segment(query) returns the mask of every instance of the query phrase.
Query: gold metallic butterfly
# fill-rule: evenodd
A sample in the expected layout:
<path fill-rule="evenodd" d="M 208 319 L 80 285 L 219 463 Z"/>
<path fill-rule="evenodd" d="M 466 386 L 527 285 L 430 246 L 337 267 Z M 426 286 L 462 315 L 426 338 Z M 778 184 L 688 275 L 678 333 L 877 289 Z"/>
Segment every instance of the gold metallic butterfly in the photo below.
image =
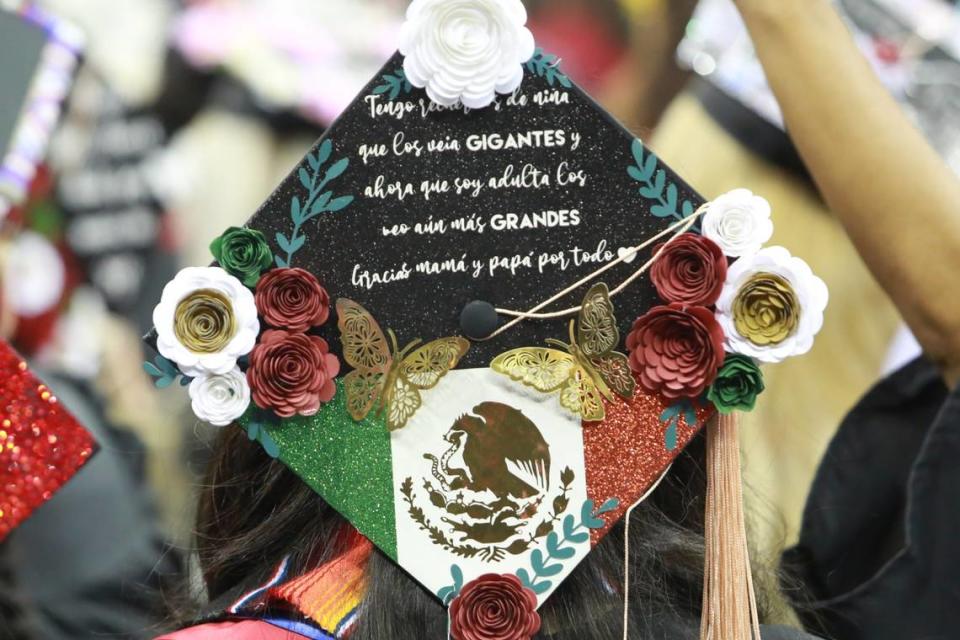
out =
<path fill-rule="evenodd" d="M 383 331 L 369 312 L 359 304 L 347 299 L 339 299 L 336 305 L 345 361 L 355 369 L 343 378 L 349 414 L 357 421 L 363 420 L 379 403 L 380 414 L 385 413 L 388 427 L 391 431 L 403 428 L 422 404 L 420 391 L 434 388 L 443 376 L 455 367 L 469 348 L 469 341 L 459 337 L 442 338 L 419 347 L 421 340 L 416 340 L 399 351 L 395 333 L 388 328 L 389 344 Z"/>
<path fill-rule="evenodd" d="M 626 356 L 614 350 L 619 343 L 620 337 L 607 285 L 601 283 L 592 287 L 585 298 L 577 321 L 570 321 L 570 345 L 550 338 L 547 342 L 564 350 L 537 347 L 514 349 L 495 358 L 491 365 L 493 370 L 525 385 L 546 393 L 560 392 L 560 404 L 587 421 L 604 420 L 605 414 L 602 398 L 614 399 L 613 392 L 627 399 L 633 398 L 635 382 Z"/>

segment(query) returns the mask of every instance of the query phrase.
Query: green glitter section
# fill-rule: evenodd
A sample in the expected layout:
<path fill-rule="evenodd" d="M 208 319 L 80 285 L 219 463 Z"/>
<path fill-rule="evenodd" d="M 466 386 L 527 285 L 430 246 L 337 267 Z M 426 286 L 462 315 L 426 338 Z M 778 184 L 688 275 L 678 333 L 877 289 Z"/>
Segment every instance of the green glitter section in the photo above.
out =
<path fill-rule="evenodd" d="M 342 384 L 338 381 L 338 391 L 333 401 L 323 407 L 316 416 L 308 418 L 301 417 L 284 420 L 282 424 L 265 427 L 279 446 L 281 460 L 326 501 L 393 560 L 398 560 L 390 434 L 383 419 L 371 415 L 362 422 L 355 422 L 348 413 Z"/>

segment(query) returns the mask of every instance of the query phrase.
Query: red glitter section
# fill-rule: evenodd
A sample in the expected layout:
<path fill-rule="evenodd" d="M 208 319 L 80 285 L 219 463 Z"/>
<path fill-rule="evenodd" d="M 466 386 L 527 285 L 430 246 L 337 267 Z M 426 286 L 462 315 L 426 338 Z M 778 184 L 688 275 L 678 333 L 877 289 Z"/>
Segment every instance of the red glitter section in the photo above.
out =
<path fill-rule="evenodd" d="M 601 422 L 585 423 L 583 427 L 584 451 L 586 470 L 587 495 L 598 505 L 613 497 L 617 498 L 620 504 L 607 518 L 608 526 L 592 531 L 592 544 L 596 545 L 616 522 L 624 516 L 628 508 L 643 496 L 694 437 L 714 412 L 713 406 L 698 411 L 698 427 L 690 428 L 682 417 L 678 430 L 678 442 L 675 450 L 668 451 L 665 444 L 666 425 L 659 420 L 664 410 L 673 403 L 656 396 L 646 395 L 639 389 L 630 402 L 618 398 L 615 402 L 605 402 L 606 418 Z"/>
<path fill-rule="evenodd" d="M 90 433 L 60 405 L 51 391 L 30 372 L 22 358 L 4 341 L 0 341 L 0 540 L 43 504 L 87 462 L 95 451 L 95 443 Z"/>

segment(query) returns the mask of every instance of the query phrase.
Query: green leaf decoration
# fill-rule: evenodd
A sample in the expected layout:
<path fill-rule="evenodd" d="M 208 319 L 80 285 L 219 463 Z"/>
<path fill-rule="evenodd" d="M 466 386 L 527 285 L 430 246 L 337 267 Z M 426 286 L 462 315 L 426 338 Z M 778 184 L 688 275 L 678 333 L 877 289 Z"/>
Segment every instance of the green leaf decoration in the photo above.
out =
<path fill-rule="evenodd" d="M 410 94 L 413 90 L 413 86 L 409 81 L 402 66 L 390 74 L 385 74 L 381 77 L 383 83 L 373 88 L 372 93 L 376 95 L 382 95 L 387 94 L 387 98 L 391 101 L 395 101 L 402 95 Z"/>
<path fill-rule="evenodd" d="M 640 139 L 634 139 L 632 146 L 632 154 L 636 164 L 627 167 L 627 173 L 636 182 L 640 183 L 639 192 L 643 198 L 653 201 L 650 210 L 652 215 L 659 218 L 673 218 L 681 220 L 692 215 L 695 211 L 694 204 L 687 200 L 680 202 L 678 186 L 672 182 L 668 183 L 667 172 L 659 167 L 659 161 L 656 155 L 646 149 Z M 695 224 L 694 229 L 699 228 Z"/>
<path fill-rule="evenodd" d="M 539 77 L 546 79 L 549 86 L 554 87 L 558 84 L 565 88 L 572 88 L 573 84 L 569 77 L 560 71 L 559 65 L 561 61 L 556 55 L 545 53 L 542 48 L 537 48 L 533 56 L 525 65 L 529 72 Z"/>
<path fill-rule="evenodd" d="M 249 422 L 246 428 L 247 434 L 250 441 L 257 441 L 261 430 L 261 423 L 257 422 Z"/>
<path fill-rule="evenodd" d="M 665 446 L 668 451 L 675 451 L 678 445 L 680 420 L 683 418 L 687 426 L 692 429 L 698 428 L 697 406 L 693 400 L 685 398 L 666 408 L 660 415 L 660 421 L 666 425 L 664 437 L 665 441 Z"/>
<path fill-rule="evenodd" d="M 450 566 L 451 577 L 453 580 L 453 584 L 438 591 L 437 596 L 443 603 L 444 605 L 448 605 L 454 598 L 458 596 L 464 585 L 464 576 L 461 568 L 458 565 L 454 564 Z"/>
<path fill-rule="evenodd" d="M 143 363 L 143 370 L 154 379 L 154 386 L 159 389 L 165 389 L 169 387 L 179 378 L 181 386 L 188 386 L 193 379 L 182 375 L 176 364 L 162 356 L 157 355 L 152 362 L 148 361 Z"/>
<path fill-rule="evenodd" d="M 280 454 L 279 446 L 277 444 L 269 434 L 266 429 L 261 429 L 258 435 L 258 439 L 264 450 L 271 458 L 278 459 Z"/>
<path fill-rule="evenodd" d="M 333 191 L 327 190 L 328 184 L 343 175 L 349 166 L 349 158 L 341 158 L 324 170 L 333 153 L 333 142 L 328 139 L 322 142 L 315 152 L 307 155 L 305 164 L 297 169 L 297 175 L 302 186 L 307 192 L 305 200 L 298 195 L 291 199 L 290 212 L 293 228 L 290 234 L 276 233 L 275 240 L 283 255 L 275 255 L 276 266 L 283 268 L 292 266 L 294 255 L 304 247 L 308 237 L 302 232 L 305 224 L 323 214 L 341 211 L 354 202 L 353 195 L 334 197 Z"/>
<path fill-rule="evenodd" d="M 562 573 L 565 561 L 572 559 L 576 554 L 575 545 L 589 544 L 589 530 L 603 528 L 607 524 L 600 516 L 613 510 L 619 505 L 619 500 L 611 497 L 599 509 L 595 509 L 595 503 L 591 500 L 586 500 L 582 505 L 579 524 L 573 515 L 568 515 L 564 518 L 562 526 L 563 538 L 554 530 L 546 538 L 546 554 L 539 548 L 532 551 L 529 556 L 530 568 L 517 569 L 516 575 L 524 586 L 541 595 L 552 589 L 553 583 L 551 579 Z"/>

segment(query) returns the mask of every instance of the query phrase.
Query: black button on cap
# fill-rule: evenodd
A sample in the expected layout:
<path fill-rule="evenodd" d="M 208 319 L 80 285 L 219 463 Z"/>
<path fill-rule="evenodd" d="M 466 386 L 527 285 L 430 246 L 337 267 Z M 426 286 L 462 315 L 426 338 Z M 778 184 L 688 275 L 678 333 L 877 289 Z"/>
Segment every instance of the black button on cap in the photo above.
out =
<path fill-rule="evenodd" d="M 465 305 L 460 317 L 460 324 L 463 334 L 474 341 L 489 337 L 498 327 L 499 319 L 496 309 L 492 304 L 484 301 L 474 301 Z"/>

